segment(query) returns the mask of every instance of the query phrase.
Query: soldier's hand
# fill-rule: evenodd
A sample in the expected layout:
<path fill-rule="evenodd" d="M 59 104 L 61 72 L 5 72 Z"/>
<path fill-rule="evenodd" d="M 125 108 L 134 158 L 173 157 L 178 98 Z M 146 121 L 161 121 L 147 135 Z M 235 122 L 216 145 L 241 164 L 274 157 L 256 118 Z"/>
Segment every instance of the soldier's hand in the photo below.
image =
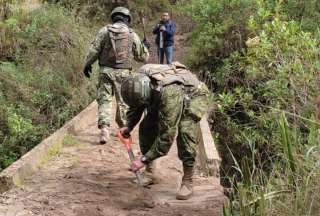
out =
<path fill-rule="evenodd" d="M 151 46 L 150 42 L 145 38 L 144 37 L 143 42 L 144 46 L 149 50 Z"/>
<path fill-rule="evenodd" d="M 90 65 L 86 65 L 83 71 L 84 75 L 88 78 L 90 78 L 90 74 L 92 73 L 92 66 Z"/>
<path fill-rule="evenodd" d="M 139 159 L 135 159 L 132 163 L 130 168 L 131 170 L 131 171 L 135 172 L 139 170 L 145 166 L 145 164 Z"/>
<path fill-rule="evenodd" d="M 130 134 L 131 130 L 127 127 L 122 127 L 120 130 L 121 135 L 125 138 L 129 138 L 130 136 Z"/>

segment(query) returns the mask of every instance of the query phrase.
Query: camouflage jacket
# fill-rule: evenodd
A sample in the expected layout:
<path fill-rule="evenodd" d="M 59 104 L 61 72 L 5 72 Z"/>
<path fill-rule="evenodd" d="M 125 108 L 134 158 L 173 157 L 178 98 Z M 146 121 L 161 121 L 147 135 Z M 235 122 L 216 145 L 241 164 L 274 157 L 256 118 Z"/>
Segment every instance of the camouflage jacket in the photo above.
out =
<path fill-rule="evenodd" d="M 88 50 L 88 52 L 86 56 L 85 65 L 89 65 L 93 64 L 96 60 L 99 60 L 99 65 L 103 65 L 102 61 L 104 60 L 100 58 L 102 58 L 103 52 L 106 48 L 110 50 L 110 52 L 113 52 L 112 47 L 112 46 L 109 34 L 108 26 L 106 26 L 100 29 L 100 30 L 92 42 Z M 136 33 L 132 31 L 132 50 L 131 50 L 134 60 L 141 62 L 145 62 L 149 59 L 149 54 L 148 49 L 144 46 L 139 37 Z M 119 23 L 112 24 L 115 26 L 122 28 L 129 28 L 126 24 L 117 22 Z"/>
<path fill-rule="evenodd" d="M 208 99 L 209 91 L 204 83 L 199 81 L 199 85 L 188 87 L 174 83 L 162 87 L 160 91 L 156 90 L 153 90 L 151 98 L 152 103 L 148 106 L 144 107 L 130 107 L 127 113 L 127 127 L 132 130 L 140 120 L 145 109 L 147 109 L 147 113 L 158 115 L 158 122 L 154 122 L 154 124 L 158 124 L 159 131 L 158 135 L 153 144 L 152 147 L 146 155 L 150 160 L 153 160 L 164 155 L 161 150 L 162 146 L 167 146 L 172 144 L 175 138 L 179 123 L 182 116 L 190 118 L 195 122 L 200 121 L 203 116 L 207 111 L 208 107 Z"/>

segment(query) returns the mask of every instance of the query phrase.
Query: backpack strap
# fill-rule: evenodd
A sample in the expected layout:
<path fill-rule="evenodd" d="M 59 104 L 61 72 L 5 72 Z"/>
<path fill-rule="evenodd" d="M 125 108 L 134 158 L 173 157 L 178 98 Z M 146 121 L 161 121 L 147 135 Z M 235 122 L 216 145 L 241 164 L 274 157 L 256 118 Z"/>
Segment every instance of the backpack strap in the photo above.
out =
<path fill-rule="evenodd" d="M 116 56 L 117 54 L 115 43 L 115 38 L 113 34 L 113 26 L 111 25 L 107 25 L 108 32 L 112 47 L 112 48 L 114 52 Z"/>

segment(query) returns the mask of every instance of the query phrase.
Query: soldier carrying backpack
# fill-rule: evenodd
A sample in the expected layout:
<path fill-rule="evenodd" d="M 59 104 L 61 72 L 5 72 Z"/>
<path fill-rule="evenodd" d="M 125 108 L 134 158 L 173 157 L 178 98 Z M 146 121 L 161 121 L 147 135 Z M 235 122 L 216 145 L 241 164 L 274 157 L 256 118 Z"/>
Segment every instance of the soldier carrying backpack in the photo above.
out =
<path fill-rule="evenodd" d="M 125 103 L 129 106 L 129 110 L 127 114 L 127 122 L 126 126 L 120 129 L 121 134 L 127 137 L 140 120 L 146 108 L 146 114 L 140 124 L 139 131 L 139 142 L 141 151 L 143 156 L 132 163 L 131 170 L 136 171 L 146 166 L 146 171 L 145 176 L 152 175 L 152 161 L 167 154 L 176 137 L 177 140 L 178 155 L 183 164 L 183 169 L 184 173 L 181 186 L 176 197 L 178 199 L 189 199 L 193 192 L 193 184 L 192 180 L 196 155 L 196 150 L 200 128 L 199 123 L 201 119 L 207 111 L 208 107 L 208 98 L 209 92 L 205 84 L 201 82 L 183 65 L 174 61 L 172 65 L 151 64 L 147 64 L 140 68 L 137 74 L 129 76 L 121 85 L 121 94 Z"/>
<path fill-rule="evenodd" d="M 127 107 L 123 102 L 120 92 L 120 85 L 123 79 L 129 76 L 131 72 L 133 59 L 140 62 L 146 62 L 149 56 L 148 47 L 149 49 L 149 44 L 145 39 L 142 43 L 139 37 L 129 26 L 132 20 L 132 17 L 129 10 L 123 7 L 117 7 L 112 11 L 111 16 L 112 24 L 101 28 L 88 50 L 84 67 L 83 72 L 87 78 L 90 78 L 90 73 L 92 73 L 92 64 L 98 60 L 99 66 L 99 77 L 97 93 L 98 111 L 98 127 L 101 131 L 100 143 L 104 144 L 108 141 L 110 134 L 109 128 L 112 120 L 111 118 L 112 114 L 111 111 L 112 99 L 115 95 L 117 108 L 116 117 L 116 121 L 120 128 L 125 125 L 125 116 Z"/>

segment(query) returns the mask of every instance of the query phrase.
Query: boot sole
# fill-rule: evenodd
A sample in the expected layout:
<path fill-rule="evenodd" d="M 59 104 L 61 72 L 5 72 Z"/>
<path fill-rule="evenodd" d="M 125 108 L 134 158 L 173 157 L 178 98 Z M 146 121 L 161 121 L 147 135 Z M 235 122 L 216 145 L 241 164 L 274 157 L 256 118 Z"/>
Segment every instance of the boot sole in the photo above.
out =
<path fill-rule="evenodd" d="M 101 145 L 107 144 L 105 143 L 107 142 L 103 140 L 99 142 Z"/>
<path fill-rule="evenodd" d="M 186 196 L 176 195 L 176 199 L 179 200 L 187 200 L 191 198 L 193 194 L 188 195 L 190 196 Z"/>

